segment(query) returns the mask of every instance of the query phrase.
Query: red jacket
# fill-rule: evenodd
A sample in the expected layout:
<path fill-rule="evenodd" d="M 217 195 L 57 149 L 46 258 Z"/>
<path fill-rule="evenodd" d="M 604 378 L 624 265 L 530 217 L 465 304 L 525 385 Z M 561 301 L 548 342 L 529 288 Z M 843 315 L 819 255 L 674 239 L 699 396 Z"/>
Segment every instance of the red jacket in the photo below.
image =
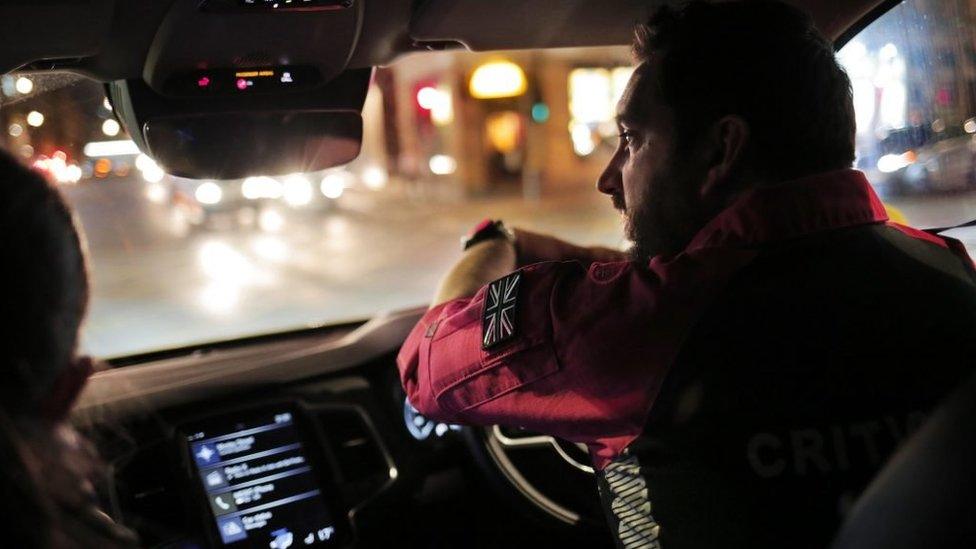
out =
<path fill-rule="evenodd" d="M 588 445 L 596 467 L 602 469 L 640 435 L 662 383 L 685 338 L 701 314 L 734 274 L 755 258 L 758 246 L 833 229 L 884 222 L 912 236 L 943 247 L 959 247 L 959 243 L 889 222 L 885 209 L 862 173 L 844 169 L 748 192 L 704 227 L 681 253 L 671 257 L 657 256 L 645 265 L 632 262 L 584 263 L 577 261 L 547 262 L 530 265 L 482 289 L 473 297 L 454 300 L 429 309 L 407 339 L 398 357 L 401 378 L 411 403 L 431 419 L 454 423 L 515 425 Z M 496 313 L 507 306 L 507 316 Z"/>

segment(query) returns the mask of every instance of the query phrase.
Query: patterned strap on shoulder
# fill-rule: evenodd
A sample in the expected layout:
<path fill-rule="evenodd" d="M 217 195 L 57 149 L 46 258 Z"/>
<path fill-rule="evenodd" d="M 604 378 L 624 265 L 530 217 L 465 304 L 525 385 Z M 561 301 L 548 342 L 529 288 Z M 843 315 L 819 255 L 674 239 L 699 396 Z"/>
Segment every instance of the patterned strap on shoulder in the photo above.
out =
<path fill-rule="evenodd" d="M 619 545 L 625 549 L 660 549 L 659 535 L 660 527 L 651 514 L 651 507 L 646 480 L 641 474 L 637 456 L 630 455 L 611 462 L 602 472 L 607 485 L 611 511 L 617 523 L 617 533 Z"/>

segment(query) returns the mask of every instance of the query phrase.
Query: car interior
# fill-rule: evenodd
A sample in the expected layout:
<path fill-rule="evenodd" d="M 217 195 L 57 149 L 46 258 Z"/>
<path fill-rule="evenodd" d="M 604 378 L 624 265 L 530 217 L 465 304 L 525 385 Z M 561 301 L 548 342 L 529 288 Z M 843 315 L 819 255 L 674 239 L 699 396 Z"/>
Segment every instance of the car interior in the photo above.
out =
<path fill-rule="evenodd" d="M 400 346 L 426 308 L 419 300 L 414 308 L 386 307 L 372 315 L 287 330 L 105 357 L 106 366 L 92 376 L 73 413 L 73 422 L 95 443 L 108 468 L 98 488 L 103 509 L 116 521 L 136 531 L 145 547 L 498 547 L 612 547 L 585 448 L 513 426 L 471 427 L 441 424 L 427 419 L 406 401 L 394 362 Z M 101 85 L 116 118 L 140 151 L 168 173 L 185 179 L 231 179 L 325 170 L 353 162 L 362 150 L 366 96 L 377 69 L 450 51 L 497 52 L 629 45 L 634 23 L 645 20 L 660 0 L 543 0 L 56 0 L 0 3 L 0 72 L 20 75 L 71 74 Z M 870 0 L 791 0 L 812 14 L 821 29 L 840 49 L 901 2 Z M 847 547 L 870 547 L 869 539 L 912 510 L 863 512 L 872 523 L 848 535 Z M 908 154 L 897 151 L 878 161 L 881 172 L 903 173 L 887 165 Z M 116 337 L 126 338 L 126 323 L 115 323 Z"/>

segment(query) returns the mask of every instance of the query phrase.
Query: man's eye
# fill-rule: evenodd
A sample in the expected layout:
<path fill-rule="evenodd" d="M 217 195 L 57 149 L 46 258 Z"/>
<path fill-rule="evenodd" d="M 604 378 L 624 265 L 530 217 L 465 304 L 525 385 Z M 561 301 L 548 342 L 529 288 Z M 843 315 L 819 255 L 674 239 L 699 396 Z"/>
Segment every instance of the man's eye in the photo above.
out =
<path fill-rule="evenodd" d="M 632 132 L 624 130 L 626 131 L 620 131 L 619 136 L 620 140 L 626 145 L 630 145 L 633 139 L 633 135 Z"/>

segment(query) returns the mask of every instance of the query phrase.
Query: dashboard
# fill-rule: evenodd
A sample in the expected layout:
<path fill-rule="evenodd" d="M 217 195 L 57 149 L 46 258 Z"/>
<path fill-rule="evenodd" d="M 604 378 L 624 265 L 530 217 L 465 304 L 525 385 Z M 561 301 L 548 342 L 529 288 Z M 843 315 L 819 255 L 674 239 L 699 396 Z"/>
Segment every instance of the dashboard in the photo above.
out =
<path fill-rule="evenodd" d="M 74 424 L 97 446 L 106 468 L 100 492 L 105 510 L 119 522 L 136 531 L 143 546 L 164 548 L 417 547 L 536 547 L 540 546 L 605 547 L 610 539 L 603 530 L 582 528 L 578 515 L 557 520 L 541 515 L 499 467 L 486 439 L 512 443 L 512 473 L 569 507 L 589 506 L 601 528 L 603 523 L 591 474 L 566 465 L 547 442 L 510 430 L 505 437 L 484 438 L 495 431 L 431 422 L 408 403 L 400 385 L 395 359 L 399 346 L 424 310 L 385 314 L 367 322 L 140 358 L 94 374 L 73 415 Z"/>
<path fill-rule="evenodd" d="M 394 341 L 403 341 L 401 332 L 415 315 L 408 314 L 307 336 L 260 344 L 164 358 L 99 372 L 87 387 L 73 420 L 96 445 L 107 466 L 102 492 L 105 509 L 119 522 L 137 531 L 143 546 L 260 548 L 380 546 L 389 529 L 374 526 L 404 520 L 404 498 L 415 499 L 424 478 L 464 462 L 458 428 L 431 423 L 408 405 L 397 380 Z"/>

